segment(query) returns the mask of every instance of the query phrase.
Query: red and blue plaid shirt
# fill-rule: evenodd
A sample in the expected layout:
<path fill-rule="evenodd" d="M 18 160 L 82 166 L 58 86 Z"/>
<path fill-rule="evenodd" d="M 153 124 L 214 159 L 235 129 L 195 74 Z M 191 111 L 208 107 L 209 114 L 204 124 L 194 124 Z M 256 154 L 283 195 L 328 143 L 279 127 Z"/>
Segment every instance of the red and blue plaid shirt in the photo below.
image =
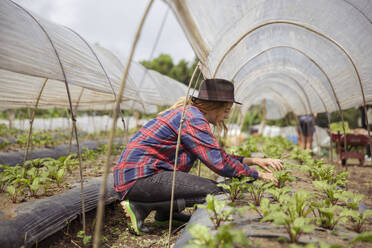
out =
<path fill-rule="evenodd" d="M 166 112 L 145 124 L 132 138 L 122 153 L 118 162 L 114 168 L 114 187 L 117 192 L 121 192 L 123 198 L 128 191 L 138 179 L 149 176 L 165 170 L 172 171 L 174 168 L 178 129 L 179 128 L 183 107 L 178 108 Z M 213 135 L 208 122 L 198 108 L 192 106 L 188 106 L 185 112 L 185 118 L 182 129 L 177 168 L 177 171 L 189 172 L 193 165 L 195 160 L 199 159 L 213 171 L 218 174 L 225 177 L 236 177 L 242 175 L 248 176 L 257 179 L 259 173 L 242 162 L 243 157 L 234 155 L 229 155 L 221 148 Z"/>

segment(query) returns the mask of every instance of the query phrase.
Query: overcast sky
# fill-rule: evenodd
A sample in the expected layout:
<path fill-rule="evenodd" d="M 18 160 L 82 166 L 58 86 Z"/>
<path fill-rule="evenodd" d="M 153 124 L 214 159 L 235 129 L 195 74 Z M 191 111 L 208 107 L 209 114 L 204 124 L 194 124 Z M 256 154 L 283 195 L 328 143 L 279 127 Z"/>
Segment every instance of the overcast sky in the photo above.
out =
<path fill-rule="evenodd" d="M 119 52 L 123 56 L 128 55 L 136 31 L 147 4 L 149 0 L 44 0 L 14 0 L 14 1 L 42 17 L 53 22 L 67 26 L 77 32 L 87 40 L 92 43 L 98 42 L 100 45 L 114 52 Z M 176 63 L 181 59 L 191 62 L 194 58 L 194 54 L 181 28 L 173 14 L 172 11 L 168 11 L 168 15 L 157 46 L 155 50 L 154 57 L 162 53 L 170 54 Z M 134 57 L 135 61 L 145 60 L 149 59 L 158 33 L 163 19 L 168 9 L 167 5 L 161 0 L 155 0 L 145 23 Z"/>

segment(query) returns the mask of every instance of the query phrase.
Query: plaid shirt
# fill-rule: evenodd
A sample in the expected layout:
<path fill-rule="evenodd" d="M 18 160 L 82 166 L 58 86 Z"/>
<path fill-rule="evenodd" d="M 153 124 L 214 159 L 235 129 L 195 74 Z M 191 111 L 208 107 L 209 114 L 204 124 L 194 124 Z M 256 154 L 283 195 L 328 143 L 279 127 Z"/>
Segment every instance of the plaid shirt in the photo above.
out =
<path fill-rule="evenodd" d="M 165 170 L 173 170 L 175 162 L 175 155 L 178 133 L 183 107 L 176 108 L 178 109 L 168 111 L 145 124 L 132 138 L 122 153 L 118 162 L 114 168 L 114 188 L 117 192 L 121 192 L 123 198 L 130 188 L 133 186 L 137 179 L 150 176 Z M 195 160 L 199 159 L 213 171 L 222 176 L 227 177 L 236 177 L 242 175 L 249 176 L 257 179 L 258 175 L 257 171 L 242 163 L 243 157 L 234 155 L 227 154 L 219 145 L 212 133 L 208 122 L 198 108 L 192 106 L 188 106 L 185 112 L 185 118 L 182 129 L 177 168 L 177 171 L 189 172 Z"/>

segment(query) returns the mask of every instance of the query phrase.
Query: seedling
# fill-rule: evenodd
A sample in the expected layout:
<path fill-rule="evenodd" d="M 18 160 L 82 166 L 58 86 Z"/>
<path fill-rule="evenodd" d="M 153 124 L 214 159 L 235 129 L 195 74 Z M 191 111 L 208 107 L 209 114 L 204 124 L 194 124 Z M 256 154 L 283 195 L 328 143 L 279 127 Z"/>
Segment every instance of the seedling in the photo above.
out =
<path fill-rule="evenodd" d="M 337 173 L 336 176 L 335 175 L 330 183 L 334 183 L 338 186 L 342 186 L 346 185 L 347 181 L 347 178 L 349 174 L 349 172 L 345 171 L 341 171 Z"/>
<path fill-rule="evenodd" d="M 367 231 L 369 232 L 365 232 L 360 234 L 353 239 L 350 243 L 350 244 L 354 244 L 360 242 L 371 242 L 372 240 L 372 231 Z"/>
<path fill-rule="evenodd" d="M 325 207 L 317 208 L 319 216 L 316 220 L 318 226 L 320 226 L 328 229 L 333 230 L 338 223 L 341 222 L 345 222 L 347 218 L 348 214 L 348 210 L 343 208 L 339 206 L 332 206 L 330 207 Z"/>
<path fill-rule="evenodd" d="M 321 241 L 320 241 L 318 245 L 314 243 L 310 243 L 305 246 L 301 246 L 294 244 L 293 244 L 287 247 L 290 248 L 344 248 L 344 247 L 340 245 L 330 244 L 325 243 Z"/>
<path fill-rule="evenodd" d="M 251 157 L 251 153 L 254 152 L 258 152 L 257 146 L 257 142 L 253 139 L 252 138 L 248 138 L 244 143 L 243 145 L 239 146 L 232 147 L 229 149 L 229 153 L 246 157 Z"/>
<path fill-rule="evenodd" d="M 278 183 L 278 188 L 280 188 L 284 187 L 284 186 L 287 181 L 289 182 L 293 182 L 295 179 L 292 175 L 291 177 L 291 172 L 287 170 L 281 170 L 279 171 L 275 171 L 274 173 L 274 177 L 278 180 L 279 184 Z"/>
<path fill-rule="evenodd" d="M 8 139 L 4 138 L 3 138 L 0 143 L 0 149 L 3 149 L 7 147 L 10 143 Z"/>
<path fill-rule="evenodd" d="M 201 224 L 196 224 L 187 229 L 193 238 L 189 241 L 189 245 L 186 246 L 186 248 L 217 247 L 249 247 L 250 243 L 242 231 L 233 229 L 232 224 L 224 225 L 220 226 L 217 230 L 216 234 L 212 237 L 211 231 L 205 226 Z"/>
<path fill-rule="evenodd" d="M 353 210 L 358 210 L 358 206 L 360 201 L 364 198 L 364 195 L 362 194 L 356 194 L 352 192 L 348 191 L 343 191 L 338 195 L 340 200 L 349 208 Z"/>
<path fill-rule="evenodd" d="M 298 191 L 291 197 L 284 195 L 279 199 L 280 203 L 280 208 L 270 209 L 270 213 L 260 221 L 273 221 L 277 225 L 284 225 L 285 228 L 289 236 L 290 241 L 297 243 L 300 237 L 303 233 L 310 232 L 314 231 L 314 225 L 311 224 L 312 220 L 313 219 L 305 217 L 311 212 L 311 208 L 306 204 L 311 196 L 305 191 Z"/>
<path fill-rule="evenodd" d="M 271 194 L 273 196 L 274 200 L 279 201 L 279 200 L 281 196 L 286 194 L 290 192 L 292 189 L 292 188 L 288 186 L 285 186 L 281 188 L 272 187 L 274 188 L 269 188 L 266 192 Z"/>
<path fill-rule="evenodd" d="M 336 184 L 329 184 L 325 181 L 313 181 L 313 184 L 315 188 L 321 192 L 325 196 L 325 200 L 329 202 L 330 204 L 335 205 L 340 197 L 341 195 L 342 190 L 337 190 L 337 188 Z"/>
<path fill-rule="evenodd" d="M 59 188 L 60 184 L 61 186 L 62 181 L 64 178 L 66 174 L 66 170 L 64 168 L 60 168 L 62 169 L 59 169 L 56 175 L 56 182 Z"/>
<path fill-rule="evenodd" d="M 18 191 L 17 193 L 16 187 L 15 187 L 12 185 L 8 185 L 7 188 L 7 192 L 9 195 L 13 203 L 16 203 L 17 201 L 17 197 Z"/>
<path fill-rule="evenodd" d="M 302 217 L 307 217 L 307 216 L 312 210 L 311 206 L 308 203 L 312 200 L 314 196 L 306 191 L 304 190 L 300 190 L 290 196 L 288 194 L 282 195 L 279 199 L 279 201 L 282 206 L 285 205 L 291 215 L 296 215 Z"/>
<path fill-rule="evenodd" d="M 35 178 L 37 179 L 34 179 L 31 185 L 29 185 L 29 189 L 31 194 L 31 196 L 36 197 L 37 195 L 37 193 L 41 187 L 40 183 L 40 179 L 39 178 Z"/>
<path fill-rule="evenodd" d="M 353 225 L 353 230 L 359 233 L 360 233 L 363 231 L 363 227 L 369 217 L 372 216 L 372 210 L 367 210 L 361 213 L 359 211 L 353 210 L 348 210 L 346 213 L 346 214 L 349 218 L 351 221 Z"/>
<path fill-rule="evenodd" d="M 284 225 L 288 235 L 291 242 L 297 243 L 300 237 L 303 233 L 308 233 L 313 231 L 315 227 L 311 223 L 312 220 L 309 218 L 290 216 L 286 214 L 283 212 L 277 212 L 273 213 L 268 215 L 269 216 L 264 217 L 262 221 L 266 221 L 270 220 L 274 222 L 275 225 Z"/>
<path fill-rule="evenodd" d="M 241 198 L 242 192 L 246 186 L 247 182 L 251 180 L 253 180 L 252 179 L 248 177 L 245 177 L 240 180 L 239 178 L 232 178 L 230 183 L 228 184 L 218 184 L 217 186 L 221 187 L 227 190 L 229 193 L 230 198 L 231 202 L 235 202 L 236 200 Z"/>
<path fill-rule="evenodd" d="M 86 235 L 84 231 L 82 230 L 78 232 L 77 237 L 82 239 L 83 241 L 84 246 L 88 244 L 90 241 L 92 237 L 91 235 Z"/>
<path fill-rule="evenodd" d="M 273 183 L 268 183 L 258 180 L 256 181 L 247 185 L 247 190 L 253 200 L 255 205 L 258 206 L 260 206 L 261 199 L 263 198 L 263 194 L 270 188 L 273 187 Z"/>
<path fill-rule="evenodd" d="M 71 154 L 67 156 L 62 156 L 57 160 L 68 170 L 66 171 L 70 172 L 74 169 L 75 169 L 78 164 L 79 164 L 79 160 L 76 158 L 76 154 Z"/>
<path fill-rule="evenodd" d="M 7 179 L 6 177 L 5 179 L 5 175 L 4 171 L 6 167 L 7 169 L 7 166 L 5 165 L 0 165 L 0 194 L 2 191 L 3 193 L 8 180 Z"/>
<path fill-rule="evenodd" d="M 83 160 L 89 160 L 97 158 L 99 155 L 99 153 L 93 150 L 90 150 L 84 147 L 82 150 L 82 151 L 81 155 Z"/>
<path fill-rule="evenodd" d="M 204 208 L 207 210 L 210 219 L 214 225 L 215 228 L 217 229 L 221 224 L 222 223 L 233 219 L 230 217 L 235 213 L 236 209 L 234 208 L 227 208 L 227 202 L 225 201 L 220 201 L 215 198 L 215 196 L 208 194 L 206 198 L 206 201 L 207 205 L 199 204 L 197 204 L 197 207 Z"/>
<path fill-rule="evenodd" d="M 306 163 L 311 160 L 312 160 L 311 151 L 312 150 L 305 150 L 298 148 L 300 147 L 294 146 L 293 150 L 291 151 L 290 158 L 299 161 L 301 163 Z"/>
<path fill-rule="evenodd" d="M 271 204 L 269 199 L 265 198 L 264 197 L 261 201 L 260 207 L 258 207 L 254 204 L 250 203 L 249 204 L 248 208 L 255 210 L 260 216 L 261 218 L 265 217 L 271 213 L 272 212 L 278 211 L 280 209 L 280 205 L 278 204 Z M 244 212 L 247 207 L 243 207 L 239 209 L 240 214 L 243 210 Z"/>

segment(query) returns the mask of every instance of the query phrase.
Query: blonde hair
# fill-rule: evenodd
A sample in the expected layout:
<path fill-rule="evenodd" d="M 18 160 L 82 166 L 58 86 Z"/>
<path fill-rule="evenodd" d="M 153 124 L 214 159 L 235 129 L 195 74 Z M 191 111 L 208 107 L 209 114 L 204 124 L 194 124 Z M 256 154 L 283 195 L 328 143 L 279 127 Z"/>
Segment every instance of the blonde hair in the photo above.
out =
<path fill-rule="evenodd" d="M 196 107 L 204 114 L 205 114 L 210 111 L 217 110 L 217 114 L 219 115 L 223 115 L 225 110 L 229 103 L 230 102 L 214 101 L 210 101 L 198 99 L 193 99 L 189 96 L 186 100 L 186 106 L 192 106 Z M 224 136 L 224 139 L 227 135 L 228 128 L 223 120 L 215 125 L 218 133 L 224 132 L 223 138 Z M 176 109 L 177 108 L 183 106 L 185 101 L 185 97 L 181 97 L 176 103 L 167 109 L 159 113 L 159 115 L 160 115 L 170 110 Z"/>

